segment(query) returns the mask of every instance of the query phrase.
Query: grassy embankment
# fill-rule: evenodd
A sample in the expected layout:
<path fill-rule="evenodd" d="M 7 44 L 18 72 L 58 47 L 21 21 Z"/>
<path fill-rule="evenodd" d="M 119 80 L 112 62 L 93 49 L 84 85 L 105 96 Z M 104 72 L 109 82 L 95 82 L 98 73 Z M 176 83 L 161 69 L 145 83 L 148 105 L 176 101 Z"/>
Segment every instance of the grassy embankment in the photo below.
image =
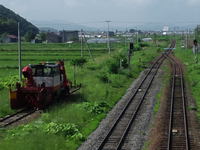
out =
<path fill-rule="evenodd" d="M 130 84 L 139 74 L 143 70 L 142 66 L 146 65 L 159 54 L 160 49 L 151 45 L 143 48 L 143 50 L 135 52 L 131 60 L 131 68 L 119 68 L 119 60 L 124 58 L 125 52 L 123 48 L 119 46 L 112 54 L 111 57 L 104 54 L 98 57 L 93 61 L 89 60 L 83 67 L 78 67 L 77 72 L 77 82 L 83 84 L 82 89 L 78 93 L 74 95 L 65 103 L 59 104 L 50 108 L 43 114 L 41 118 L 27 125 L 23 125 L 13 129 L 0 131 L 1 135 L 0 147 L 5 150 L 10 149 L 14 149 L 47 150 L 57 150 L 67 149 L 72 150 L 77 148 L 98 125 L 100 121 L 106 116 L 106 114 L 116 103 L 123 95 Z M 66 62 L 66 68 L 70 79 L 72 79 L 73 73 L 73 66 Z M 165 42 L 161 44 L 161 49 L 166 46 Z"/>
<path fill-rule="evenodd" d="M 185 81 L 188 82 L 189 88 L 196 102 L 196 107 L 192 106 L 188 108 L 190 109 L 197 110 L 197 115 L 199 120 L 200 118 L 200 91 L 199 93 L 200 85 L 200 62 L 196 63 L 195 55 L 193 54 L 192 49 L 187 49 L 181 48 L 180 43 L 179 45 L 178 43 L 177 48 L 175 52 L 175 55 L 181 60 L 185 67 L 185 72 L 184 77 L 185 75 Z M 200 56 L 198 56 L 198 59 L 200 59 Z"/>

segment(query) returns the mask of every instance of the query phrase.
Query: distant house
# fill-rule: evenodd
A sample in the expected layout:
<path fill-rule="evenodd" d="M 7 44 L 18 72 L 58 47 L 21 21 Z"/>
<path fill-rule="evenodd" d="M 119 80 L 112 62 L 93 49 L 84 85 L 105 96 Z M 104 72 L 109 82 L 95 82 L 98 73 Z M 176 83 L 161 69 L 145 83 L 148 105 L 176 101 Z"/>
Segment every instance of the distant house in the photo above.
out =
<path fill-rule="evenodd" d="M 13 35 L 7 35 L 2 39 L 2 43 L 13 43 L 18 41 L 18 40 L 17 36 Z"/>
<path fill-rule="evenodd" d="M 63 42 L 74 41 L 78 41 L 79 39 L 78 32 L 80 31 L 68 31 L 62 30 L 64 31 L 60 31 L 60 35 L 62 43 Z"/>
<path fill-rule="evenodd" d="M 101 35 L 105 37 L 107 37 L 107 35 L 108 33 L 110 38 L 111 37 L 115 36 L 115 33 L 112 31 L 108 31 L 110 32 L 102 32 Z"/>
<path fill-rule="evenodd" d="M 152 38 L 143 38 L 142 40 L 143 42 L 147 42 L 152 41 Z"/>
<path fill-rule="evenodd" d="M 57 34 L 53 32 L 48 32 L 46 38 L 47 42 L 50 43 L 60 43 L 62 38 L 60 38 L 62 37 Z"/>
<path fill-rule="evenodd" d="M 111 37 L 115 36 L 115 33 L 113 31 L 109 31 L 109 36 Z"/>
<path fill-rule="evenodd" d="M 107 38 L 90 38 L 92 39 L 88 39 L 87 42 L 88 43 L 107 43 L 107 41 L 108 43 Z M 110 43 L 115 43 L 119 42 L 119 40 L 115 38 L 110 38 L 109 42 L 110 40 Z"/>

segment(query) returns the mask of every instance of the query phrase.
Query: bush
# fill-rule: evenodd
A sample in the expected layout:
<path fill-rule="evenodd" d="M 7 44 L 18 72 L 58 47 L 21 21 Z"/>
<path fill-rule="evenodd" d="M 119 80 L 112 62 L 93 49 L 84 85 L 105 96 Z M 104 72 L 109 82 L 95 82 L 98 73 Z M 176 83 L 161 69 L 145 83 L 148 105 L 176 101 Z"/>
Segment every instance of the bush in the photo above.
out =
<path fill-rule="evenodd" d="M 79 58 L 73 59 L 72 58 L 71 63 L 72 65 L 81 66 L 82 67 L 87 61 L 87 59 L 82 57 Z"/>
<path fill-rule="evenodd" d="M 64 137 L 73 139 L 73 138 L 77 139 L 78 137 L 80 140 L 84 137 L 83 136 L 80 132 L 75 124 L 69 123 L 64 124 L 53 122 L 49 122 L 51 123 L 33 124 L 21 126 L 17 128 L 11 129 L 7 131 L 8 134 L 7 139 L 13 139 L 13 138 L 26 136 L 32 133 L 37 130 L 45 134 L 49 134 L 58 135 L 64 136 Z"/>
<path fill-rule="evenodd" d="M 147 43 L 139 43 L 139 46 L 142 47 L 148 47 L 150 45 Z"/>
<path fill-rule="evenodd" d="M 128 66 L 128 62 L 127 58 L 123 58 L 125 59 L 122 59 L 121 64 L 123 68 L 127 68 Z"/>
<path fill-rule="evenodd" d="M 109 65 L 109 69 L 110 73 L 117 74 L 119 69 L 119 64 L 115 62 L 111 62 Z"/>
<path fill-rule="evenodd" d="M 109 82 L 108 73 L 105 71 L 101 71 L 97 76 L 102 82 L 107 83 Z"/>
<path fill-rule="evenodd" d="M 134 51 L 140 51 L 142 49 L 140 45 L 136 44 L 134 48 Z"/>
<path fill-rule="evenodd" d="M 19 79 L 17 75 L 12 76 L 14 75 L 10 76 L 7 76 L 9 77 L 0 80 L 0 89 L 9 88 L 9 86 L 14 87 L 15 87 L 17 81 L 18 83 Z"/>
<path fill-rule="evenodd" d="M 163 50 L 160 48 L 161 47 L 157 48 L 157 53 L 159 53 Z"/>
<path fill-rule="evenodd" d="M 108 112 L 109 109 L 111 108 L 106 102 L 94 103 L 85 102 L 82 106 L 85 110 L 91 113 L 96 115 Z"/>

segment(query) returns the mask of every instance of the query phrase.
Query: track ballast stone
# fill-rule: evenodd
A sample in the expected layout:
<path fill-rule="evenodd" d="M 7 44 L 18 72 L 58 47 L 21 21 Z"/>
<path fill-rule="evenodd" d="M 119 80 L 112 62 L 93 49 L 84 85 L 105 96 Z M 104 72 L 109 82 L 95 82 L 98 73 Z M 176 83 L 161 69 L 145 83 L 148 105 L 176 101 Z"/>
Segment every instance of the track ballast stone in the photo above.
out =
<path fill-rule="evenodd" d="M 161 75 L 162 77 L 162 72 L 159 68 L 159 70 L 148 93 L 146 97 L 148 97 L 142 107 L 142 108 L 139 113 L 139 117 L 135 118 L 137 119 L 136 123 L 133 124 L 130 134 L 128 136 L 128 147 L 126 147 L 126 149 L 139 150 L 141 149 L 147 137 L 150 122 L 153 117 L 153 107 L 155 103 L 157 94 L 160 90 L 162 84 Z M 99 126 L 88 138 L 79 148 L 78 150 L 97 150 L 97 149 L 109 130 L 112 126 L 120 114 L 120 113 L 124 107 L 127 102 L 129 98 L 134 92 L 135 91 L 149 69 L 144 70 L 146 71 L 141 72 L 140 76 L 132 83 L 130 87 L 127 91 L 126 93 L 121 99 L 108 114 L 106 118 L 102 120 Z"/>

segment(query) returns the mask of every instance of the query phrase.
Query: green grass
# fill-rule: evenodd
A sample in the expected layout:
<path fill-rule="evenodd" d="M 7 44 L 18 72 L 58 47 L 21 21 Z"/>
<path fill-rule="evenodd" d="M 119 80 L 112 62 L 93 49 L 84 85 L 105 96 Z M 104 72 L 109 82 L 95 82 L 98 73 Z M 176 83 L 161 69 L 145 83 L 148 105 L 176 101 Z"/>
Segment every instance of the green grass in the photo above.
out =
<path fill-rule="evenodd" d="M 42 117 L 28 125 L 23 125 L 13 129 L 7 130 L 0 130 L 0 147 L 7 150 L 15 149 L 24 150 L 31 149 L 44 150 L 42 149 L 55 150 L 66 149 L 73 150 L 78 148 L 80 144 L 84 141 L 91 132 L 97 128 L 99 123 L 123 95 L 134 79 L 138 77 L 139 73 L 145 68 L 141 67 L 147 66 L 150 61 L 160 54 L 159 53 L 158 48 L 151 44 L 140 51 L 135 52 L 131 59 L 131 68 L 123 68 L 119 69 L 119 62 L 127 53 L 127 51 L 123 49 L 123 43 L 120 48 L 119 44 L 110 56 L 103 54 L 95 58 L 95 62 L 88 58 L 88 62 L 82 67 L 78 67 L 76 71 L 77 82 L 82 84 L 83 86 L 80 91 L 68 99 L 65 103 L 61 103 L 50 107 L 46 112 L 42 114 Z M 73 80 L 73 66 L 67 61 L 65 66 L 67 71 L 68 78 Z M 165 47 L 166 43 L 161 43 L 161 48 Z M 3 104 L 8 106 L 8 102 L 2 101 Z M 18 73 L 16 69 L 13 69 L 14 73 Z M 0 115 L 2 115 L 1 106 L 0 107 Z M 67 125 L 71 126 L 69 128 L 65 127 Z M 13 61 L 10 65 L 14 65 Z M 7 93 L 7 90 L 2 92 Z M 10 111 L 5 112 L 10 114 Z M 0 64 L 0 66 L 5 64 Z M 6 100 L 6 94 L 5 95 Z"/>
<path fill-rule="evenodd" d="M 0 93 L 0 104 L 1 108 L 0 106 L 1 110 L 0 113 L 1 111 L 1 116 L 0 117 L 3 116 L 5 116 L 14 112 L 14 111 L 10 109 L 10 105 L 8 101 L 8 91 L 9 93 L 8 89 L 3 89 L 5 90 L 1 90 Z"/>
<path fill-rule="evenodd" d="M 37 50 L 35 51 L 40 50 L 54 50 L 52 51 L 59 50 L 57 51 L 66 50 L 80 50 L 81 44 L 79 43 L 65 44 L 67 43 L 56 43 L 40 44 L 34 44 L 26 43 L 22 43 L 22 50 L 30 50 L 28 51 L 33 50 L 31 51 Z M 15 44 L 0 44 L 0 50 L 6 50 L 13 51 L 17 51 L 17 47 L 18 47 L 17 43 L 13 43 Z M 92 50 L 93 49 L 99 50 L 106 49 L 107 45 L 107 44 L 89 44 L 89 46 Z M 120 45 L 122 44 L 115 43 L 111 43 L 111 47 L 121 46 Z M 87 46 L 85 44 L 84 46 L 85 50 Z M 96 46 L 98 45 L 98 47 Z"/>

